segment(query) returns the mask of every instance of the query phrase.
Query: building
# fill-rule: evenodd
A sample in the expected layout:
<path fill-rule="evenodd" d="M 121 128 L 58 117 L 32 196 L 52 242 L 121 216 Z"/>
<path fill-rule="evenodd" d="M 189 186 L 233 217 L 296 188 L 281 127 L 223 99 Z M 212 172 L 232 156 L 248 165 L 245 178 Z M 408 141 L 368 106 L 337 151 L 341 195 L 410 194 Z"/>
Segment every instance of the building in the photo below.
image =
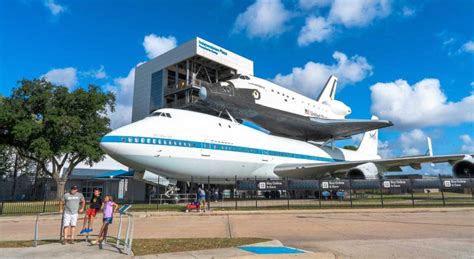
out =
<path fill-rule="evenodd" d="M 135 73 L 132 118 L 132 122 L 142 119 L 155 110 L 162 108 L 178 108 L 199 110 L 204 108 L 192 105 L 198 100 L 198 93 L 200 86 L 214 83 L 228 79 L 237 74 L 244 74 L 253 75 L 253 61 L 243 57 L 212 43 L 197 37 L 137 67 Z"/>

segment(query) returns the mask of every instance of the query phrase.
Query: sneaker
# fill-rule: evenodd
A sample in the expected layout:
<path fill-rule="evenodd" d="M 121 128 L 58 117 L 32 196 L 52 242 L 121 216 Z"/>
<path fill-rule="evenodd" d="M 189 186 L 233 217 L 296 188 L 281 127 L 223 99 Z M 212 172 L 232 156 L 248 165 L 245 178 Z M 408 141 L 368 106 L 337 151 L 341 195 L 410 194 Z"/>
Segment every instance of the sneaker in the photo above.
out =
<path fill-rule="evenodd" d="M 101 241 L 99 244 L 99 249 L 103 249 L 103 243 Z"/>
<path fill-rule="evenodd" d="M 63 239 L 61 243 L 62 245 L 66 245 L 66 240 Z"/>
<path fill-rule="evenodd" d="M 97 240 L 93 240 L 91 241 L 90 242 L 91 245 L 96 245 L 97 244 Z"/>
<path fill-rule="evenodd" d="M 93 229 L 91 228 L 87 229 L 86 228 L 86 233 L 89 233 L 93 231 Z"/>
<path fill-rule="evenodd" d="M 80 231 L 80 235 L 84 234 L 85 232 L 86 234 L 88 229 L 83 229 Z"/>

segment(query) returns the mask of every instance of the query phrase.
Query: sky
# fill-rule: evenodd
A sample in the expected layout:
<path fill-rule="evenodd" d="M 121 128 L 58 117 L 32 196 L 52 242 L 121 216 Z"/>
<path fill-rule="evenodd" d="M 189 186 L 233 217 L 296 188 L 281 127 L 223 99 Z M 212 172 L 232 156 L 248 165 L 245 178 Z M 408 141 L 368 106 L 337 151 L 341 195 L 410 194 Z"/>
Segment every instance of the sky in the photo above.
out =
<path fill-rule="evenodd" d="M 474 153 L 474 12 L 474 1 L 466 0 L 441 1 L 341 0 L 306 0 L 196 1 L 100 0 L 5 0 L 0 2 L 0 95 L 8 96 L 19 80 L 43 77 L 52 82 L 63 85 L 72 90 L 94 84 L 117 94 L 117 112 L 110 114 L 114 128 L 130 122 L 133 89 L 134 67 L 198 36 L 254 61 L 254 75 L 265 78 L 313 98 L 317 96 L 329 75 L 333 74 L 339 77 L 338 91 L 335 97 L 350 106 L 353 112 L 348 118 L 360 119 L 370 118 L 372 114 L 393 121 L 396 126 L 380 131 L 379 153 L 385 157 L 422 154 L 426 152 L 426 136 L 432 137 L 434 154 Z M 337 145 L 357 144 L 361 136 L 354 136 L 353 140 L 343 141 Z"/>

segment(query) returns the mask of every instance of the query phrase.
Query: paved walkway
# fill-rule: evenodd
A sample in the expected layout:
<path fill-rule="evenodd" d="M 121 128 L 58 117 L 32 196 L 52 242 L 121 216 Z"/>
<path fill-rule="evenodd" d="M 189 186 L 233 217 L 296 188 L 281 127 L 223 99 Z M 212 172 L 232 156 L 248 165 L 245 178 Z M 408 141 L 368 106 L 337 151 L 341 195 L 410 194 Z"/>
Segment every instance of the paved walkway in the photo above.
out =
<path fill-rule="evenodd" d="M 462 257 L 474 257 L 474 208 L 452 208 L 410 209 L 378 209 L 279 211 L 258 211 L 216 212 L 201 214 L 167 213 L 162 212 L 144 213 L 136 213 L 135 238 L 194 238 L 198 236 L 205 237 L 259 237 L 280 240 L 285 245 L 318 253 L 325 252 L 343 257 L 350 256 L 370 258 L 391 257 L 445 258 Z M 0 240 L 23 240 L 32 238 L 34 217 L 0 217 Z M 53 217 L 48 217 L 41 220 L 40 236 L 47 237 L 57 236 L 59 220 Z M 110 232 L 115 233 L 117 225 L 115 220 Z"/>

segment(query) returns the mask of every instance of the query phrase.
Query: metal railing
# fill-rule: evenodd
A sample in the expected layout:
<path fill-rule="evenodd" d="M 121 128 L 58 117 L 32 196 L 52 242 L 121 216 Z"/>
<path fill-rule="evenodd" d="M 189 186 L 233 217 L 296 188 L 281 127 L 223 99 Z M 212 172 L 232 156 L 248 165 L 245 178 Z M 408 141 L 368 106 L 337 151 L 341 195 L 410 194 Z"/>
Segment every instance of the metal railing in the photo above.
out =
<path fill-rule="evenodd" d="M 119 224 L 117 234 L 117 236 L 115 237 L 108 236 L 104 238 L 104 242 L 107 243 L 107 238 L 115 238 L 116 240 L 114 244 L 117 249 L 122 252 L 122 251 L 128 255 L 132 255 L 132 249 L 134 226 L 134 218 L 131 213 L 125 212 L 127 213 L 119 213 Z M 47 216 L 62 215 L 61 222 L 59 238 L 60 242 L 63 238 L 63 223 L 64 213 L 56 212 L 49 213 L 38 213 L 36 217 L 35 223 L 33 243 L 33 247 L 37 246 L 39 241 L 43 240 L 39 238 L 39 225 L 40 217 Z M 123 231 L 122 230 L 124 225 L 123 222 L 123 215 L 127 215 L 127 227 L 125 233 L 125 235 L 122 240 L 122 235 Z M 85 236 L 86 241 L 89 241 L 89 235 Z M 50 240 L 55 238 L 51 237 Z"/>

